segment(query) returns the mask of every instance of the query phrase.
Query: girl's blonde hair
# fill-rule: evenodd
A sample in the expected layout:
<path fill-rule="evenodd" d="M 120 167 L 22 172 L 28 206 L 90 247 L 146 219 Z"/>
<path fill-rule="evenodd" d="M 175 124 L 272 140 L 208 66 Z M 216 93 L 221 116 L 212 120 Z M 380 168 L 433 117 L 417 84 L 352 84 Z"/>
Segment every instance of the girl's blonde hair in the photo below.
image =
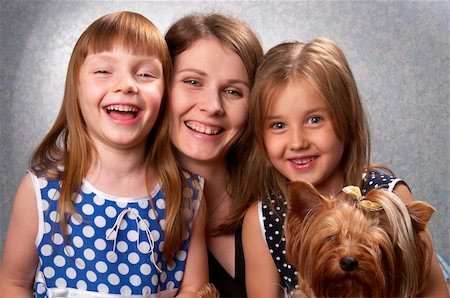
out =
<path fill-rule="evenodd" d="M 98 19 L 87 28 L 77 41 L 70 59 L 66 79 L 64 95 L 61 108 L 53 126 L 33 154 L 30 163 L 31 168 L 39 171 L 48 177 L 61 180 L 61 186 L 60 197 L 58 201 L 58 212 L 63 234 L 67 236 L 67 224 L 69 217 L 76 214 L 73 203 L 74 193 L 78 192 L 91 163 L 99 156 L 86 129 L 86 125 L 80 110 L 77 87 L 79 80 L 80 68 L 88 54 L 92 54 L 113 50 L 114 46 L 121 45 L 131 53 L 141 55 L 154 56 L 158 58 L 162 64 L 165 85 L 164 96 L 158 118 L 147 139 L 146 154 L 147 177 L 149 168 L 155 168 L 161 180 L 166 199 L 166 225 L 164 247 L 164 256 L 169 263 L 179 249 L 186 232 L 188 219 L 182 216 L 183 212 L 179 212 L 182 205 L 182 180 L 180 171 L 171 152 L 165 149 L 170 145 L 167 139 L 161 138 L 159 132 L 162 115 L 167 105 L 167 99 L 171 61 L 167 46 L 162 35 L 152 22 L 140 14 L 125 11 L 108 14 Z"/>
<path fill-rule="evenodd" d="M 195 42 L 201 39 L 211 37 L 216 38 L 222 45 L 236 53 L 241 59 L 246 69 L 250 88 L 253 86 L 255 73 L 258 65 L 263 56 L 263 52 L 261 44 L 256 34 L 248 25 L 241 21 L 232 17 L 221 14 L 214 13 L 212 14 L 193 14 L 185 16 L 174 23 L 169 29 L 165 36 L 169 49 L 172 60 L 175 61 L 177 57 L 191 46 Z M 240 226 L 243 216 L 248 205 L 248 200 L 239 200 L 241 185 L 247 183 L 243 179 L 242 163 L 246 160 L 250 149 L 249 144 L 243 137 L 243 132 L 235 138 L 234 143 L 227 154 L 228 175 L 227 180 L 228 187 L 227 192 L 233 201 L 232 208 L 226 222 L 219 227 L 218 233 L 232 233 Z M 163 124 L 167 129 L 167 137 L 169 137 L 170 125 L 170 112 L 166 111 L 167 115 L 164 117 Z M 176 150 L 172 145 L 172 150 Z"/>
<path fill-rule="evenodd" d="M 263 137 L 264 125 L 270 102 L 293 80 L 303 79 L 312 84 L 324 99 L 330 113 L 335 133 L 345 146 L 340 166 L 344 177 L 344 185 L 360 185 L 363 172 L 370 159 L 370 137 L 368 123 L 352 72 L 345 56 L 341 50 L 333 41 L 323 38 L 316 38 L 307 43 L 294 41 L 282 43 L 274 47 L 267 52 L 257 71 L 255 82 L 250 98 L 249 106 L 250 124 L 256 143 L 249 159 L 248 167 L 252 183 L 248 186 L 252 195 L 265 198 L 273 194 L 286 195 L 286 178 L 272 166 L 265 150 Z"/>

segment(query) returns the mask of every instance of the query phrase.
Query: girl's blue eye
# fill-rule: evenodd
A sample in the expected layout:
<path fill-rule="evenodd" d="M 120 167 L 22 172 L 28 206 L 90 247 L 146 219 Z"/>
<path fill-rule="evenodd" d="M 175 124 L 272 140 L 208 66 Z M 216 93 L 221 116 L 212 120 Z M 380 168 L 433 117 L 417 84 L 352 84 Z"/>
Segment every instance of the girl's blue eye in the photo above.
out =
<path fill-rule="evenodd" d="M 97 74 L 108 74 L 109 72 L 105 70 L 98 70 L 93 73 Z"/>
<path fill-rule="evenodd" d="M 287 126 L 284 123 L 280 122 L 275 122 L 277 123 L 273 123 L 271 126 L 271 128 L 276 129 L 274 130 L 279 130 L 284 128 Z"/>
<path fill-rule="evenodd" d="M 322 122 L 322 118 L 319 116 L 311 116 L 310 118 L 309 116 L 307 123 L 310 124 L 320 124 L 318 123 Z"/>
<path fill-rule="evenodd" d="M 150 73 L 142 73 L 137 75 L 145 78 L 151 78 L 156 77 Z"/>

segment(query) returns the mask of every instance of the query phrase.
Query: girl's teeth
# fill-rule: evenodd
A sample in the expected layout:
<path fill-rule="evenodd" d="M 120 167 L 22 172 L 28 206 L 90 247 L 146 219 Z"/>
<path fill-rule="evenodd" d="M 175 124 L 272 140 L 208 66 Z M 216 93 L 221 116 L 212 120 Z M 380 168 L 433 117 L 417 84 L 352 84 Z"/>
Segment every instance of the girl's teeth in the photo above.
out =
<path fill-rule="evenodd" d="M 312 161 L 314 159 L 312 158 L 307 158 L 305 159 L 300 159 L 292 160 L 295 164 L 302 165 L 306 164 Z"/>
<path fill-rule="evenodd" d="M 111 105 L 105 108 L 109 111 L 129 112 L 137 112 L 137 108 L 133 106 L 125 105 Z"/>

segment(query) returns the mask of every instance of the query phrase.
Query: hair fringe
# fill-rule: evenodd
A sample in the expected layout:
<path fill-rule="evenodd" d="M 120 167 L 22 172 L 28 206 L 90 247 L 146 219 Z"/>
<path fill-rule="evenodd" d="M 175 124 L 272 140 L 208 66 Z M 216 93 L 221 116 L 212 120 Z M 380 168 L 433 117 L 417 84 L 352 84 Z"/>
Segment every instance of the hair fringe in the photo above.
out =
<path fill-rule="evenodd" d="M 183 205 L 182 189 L 184 180 L 173 155 L 167 148 L 170 144 L 170 140 L 159 135 L 161 118 L 166 107 L 171 63 L 169 52 L 163 37 L 159 31 L 150 20 L 137 13 L 123 11 L 106 15 L 96 20 L 85 30 L 76 43 L 69 62 L 62 105 L 53 126 L 33 153 L 29 163 L 32 171 L 42 173 L 45 177 L 61 180 L 60 197 L 58 201 L 58 215 L 65 240 L 67 236 L 67 224 L 71 216 L 76 216 L 74 206 L 74 196 L 79 189 L 92 161 L 99 156 L 87 132 L 78 102 L 77 85 L 80 67 L 88 54 L 111 50 L 116 43 L 120 43 L 134 53 L 159 57 L 163 67 L 165 87 L 165 93 L 157 120 L 149 135 L 147 142 L 147 153 L 145 164 L 148 172 L 150 167 L 154 167 L 162 181 L 162 188 L 166 197 L 167 214 L 164 247 L 164 256 L 169 265 L 180 247 L 188 228 L 188 220 L 186 212 L 180 212 Z"/>

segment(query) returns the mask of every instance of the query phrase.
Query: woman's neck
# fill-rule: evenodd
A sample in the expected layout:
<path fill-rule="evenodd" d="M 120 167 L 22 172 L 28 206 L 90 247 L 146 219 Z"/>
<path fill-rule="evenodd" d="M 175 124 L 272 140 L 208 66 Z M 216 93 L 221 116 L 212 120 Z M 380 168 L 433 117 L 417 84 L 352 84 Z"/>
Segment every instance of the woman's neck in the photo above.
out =
<path fill-rule="evenodd" d="M 220 221 L 225 218 L 228 213 L 229 203 L 229 198 L 226 193 L 228 188 L 227 182 L 228 180 L 228 170 L 226 160 L 211 162 L 206 162 L 187 160 L 183 160 L 181 166 L 185 169 L 191 172 L 202 176 L 205 180 L 204 194 L 207 207 L 207 215 L 214 217 L 210 219 L 214 222 L 217 220 Z"/>
<path fill-rule="evenodd" d="M 224 189 L 227 178 L 228 172 L 227 163 L 225 159 L 217 159 L 213 161 L 203 161 L 195 160 L 180 156 L 177 156 L 178 159 L 182 168 L 192 173 L 197 174 L 203 177 L 207 184 L 212 184 L 216 188 L 222 184 Z"/>

